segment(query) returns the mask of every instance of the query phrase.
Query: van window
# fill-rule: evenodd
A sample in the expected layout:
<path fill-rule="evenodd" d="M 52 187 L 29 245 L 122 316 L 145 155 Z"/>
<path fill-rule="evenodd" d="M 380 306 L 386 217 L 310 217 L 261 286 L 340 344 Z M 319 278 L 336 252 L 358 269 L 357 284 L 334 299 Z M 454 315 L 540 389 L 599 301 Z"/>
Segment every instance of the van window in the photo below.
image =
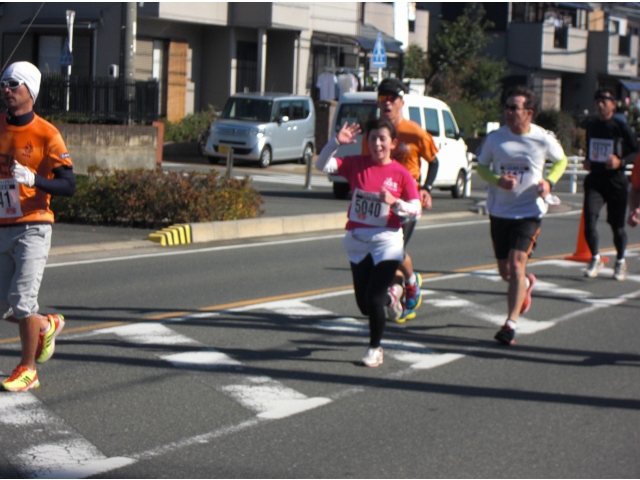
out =
<path fill-rule="evenodd" d="M 296 100 L 292 102 L 291 120 L 298 120 L 307 118 L 309 113 L 308 102 L 304 100 Z"/>
<path fill-rule="evenodd" d="M 281 117 L 290 117 L 290 111 L 291 101 L 279 101 L 275 103 L 274 113 L 274 117 L 271 121 L 277 121 Z"/>
<path fill-rule="evenodd" d="M 440 127 L 438 117 L 438 113 L 436 109 L 428 108 L 424 108 L 424 113 L 427 126 L 427 130 L 432 136 L 439 137 L 440 135 Z"/>
<path fill-rule="evenodd" d="M 409 107 L 409 119 L 417 123 L 423 128 L 424 128 L 421 117 L 419 107 Z"/>
<path fill-rule="evenodd" d="M 336 123 L 335 127 L 337 133 L 345 122 L 349 124 L 354 123 L 358 123 L 363 131 L 367 121 L 377 118 L 377 103 L 362 103 L 346 104 L 347 103 L 340 105 L 340 109 L 336 118 Z"/>
<path fill-rule="evenodd" d="M 445 136 L 448 138 L 456 139 L 458 135 L 458 131 L 453 117 L 449 111 L 443 110 L 443 117 L 445 132 Z"/>
<path fill-rule="evenodd" d="M 269 122 L 272 105 L 272 101 L 258 99 L 230 97 L 225 106 L 221 118 L 226 119 L 232 119 L 250 121 Z"/>

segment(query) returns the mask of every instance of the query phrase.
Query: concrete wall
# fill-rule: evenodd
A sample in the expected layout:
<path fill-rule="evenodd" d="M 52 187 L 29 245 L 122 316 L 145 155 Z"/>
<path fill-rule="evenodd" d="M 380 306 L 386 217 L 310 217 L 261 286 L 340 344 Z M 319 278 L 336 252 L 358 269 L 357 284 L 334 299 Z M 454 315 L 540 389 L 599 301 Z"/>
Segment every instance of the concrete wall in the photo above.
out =
<path fill-rule="evenodd" d="M 103 168 L 133 169 L 137 168 L 152 169 L 156 167 L 158 144 L 158 129 L 154 126 L 89 125 L 67 124 L 57 124 L 56 126 L 62 135 L 71 157 L 75 173 L 86 174 L 89 167 L 94 165 Z"/>

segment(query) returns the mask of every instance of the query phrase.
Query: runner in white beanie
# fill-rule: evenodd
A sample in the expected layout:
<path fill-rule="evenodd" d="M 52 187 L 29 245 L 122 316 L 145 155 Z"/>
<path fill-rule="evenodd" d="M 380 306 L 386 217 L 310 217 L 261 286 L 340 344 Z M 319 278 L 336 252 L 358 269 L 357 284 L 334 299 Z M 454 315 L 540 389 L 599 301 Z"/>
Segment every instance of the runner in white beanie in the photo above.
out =
<path fill-rule="evenodd" d="M 41 73 L 36 66 L 29 62 L 24 61 L 20 61 L 12 64 L 6 69 L 2 75 L 1 80 L 11 79 L 23 81 L 29 91 L 34 103 L 36 100 L 39 92 L 41 80 Z"/>

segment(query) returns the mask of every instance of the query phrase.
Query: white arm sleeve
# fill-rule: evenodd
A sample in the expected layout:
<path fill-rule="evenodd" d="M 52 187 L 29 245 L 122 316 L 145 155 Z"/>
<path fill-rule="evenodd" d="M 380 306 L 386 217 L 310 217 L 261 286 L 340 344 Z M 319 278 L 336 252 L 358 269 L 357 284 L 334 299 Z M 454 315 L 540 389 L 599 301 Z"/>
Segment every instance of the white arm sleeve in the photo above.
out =
<path fill-rule="evenodd" d="M 408 202 L 398 199 L 394 205 L 393 204 L 392 209 L 399 217 L 408 217 L 414 220 L 419 219 L 422 213 L 422 206 L 420 200 L 416 199 Z"/>
<path fill-rule="evenodd" d="M 335 137 L 332 137 L 323 148 L 316 160 L 315 165 L 316 169 L 326 173 L 335 173 L 338 169 L 338 165 L 336 160 L 334 156 L 339 146 L 339 145 Z"/>

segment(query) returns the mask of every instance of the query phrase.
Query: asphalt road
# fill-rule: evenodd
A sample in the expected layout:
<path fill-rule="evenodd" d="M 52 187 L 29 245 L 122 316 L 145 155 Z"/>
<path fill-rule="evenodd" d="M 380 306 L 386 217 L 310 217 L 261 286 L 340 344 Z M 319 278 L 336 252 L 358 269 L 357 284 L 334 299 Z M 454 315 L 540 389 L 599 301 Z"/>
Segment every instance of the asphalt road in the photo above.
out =
<path fill-rule="evenodd" d="M 506 349 L 491 339 L 506 315 L 506 287 L 495 272 L 486 216 L 443 217 L 419 225 L 409 247 L 417 270 L 424 274 L 424 301 L 417 319 L 404 325 L 390 324 L 385 334 L 385 364 L 374 370 L 359 365 L 367 343 L 367 321 L 357 310 L 350 287 L 350 275 L 339 232 L 167 248 L 162 247 L 54 256 L 46 268 L 40 299 L 42 311 L 63 313 L 69 321 L 52 360 L 39 368 L 41 388 L 26 394 L 0 393 L 0 477 L 193 478 L 532 478 L 637 478 L 640 474 L 639 439 L 640 401 L 637 311 L 640 304 L 640 230 L 630 231 L 629 280 L 613 282 L 610 269 L 593 281 L 582 277 L 582 264 L 562 260 L 575 246 L 580 212 L 571 206 L 580 196 L 563 195 L 564 205 L 545 218 L 541 236 L 529 269 L 539 277 L 531 311 L 521 319 L 516 346 Z M 15 325 L 0 323 L 0 371 L 8 374 L 20 358 Z M 610 255 L 611 240 L 605 223 L 601 221 L 602 247 Z"/>

